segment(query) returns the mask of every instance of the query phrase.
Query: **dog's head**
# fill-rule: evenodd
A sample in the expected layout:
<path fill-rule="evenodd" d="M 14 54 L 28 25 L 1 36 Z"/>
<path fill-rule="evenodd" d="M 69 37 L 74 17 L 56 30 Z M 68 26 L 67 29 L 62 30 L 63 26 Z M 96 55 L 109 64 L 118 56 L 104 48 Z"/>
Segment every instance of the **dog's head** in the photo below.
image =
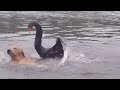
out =
<path fill-rule="evenodd" d="M 20 47 L 15 46 L 11 46 L 7 51 L 7 52 L 11 57 L 12 59 L 16 58 L 14 59 L 18 58 L 22 58 L 26 56 L 25 55 L 23 51 Z"/>

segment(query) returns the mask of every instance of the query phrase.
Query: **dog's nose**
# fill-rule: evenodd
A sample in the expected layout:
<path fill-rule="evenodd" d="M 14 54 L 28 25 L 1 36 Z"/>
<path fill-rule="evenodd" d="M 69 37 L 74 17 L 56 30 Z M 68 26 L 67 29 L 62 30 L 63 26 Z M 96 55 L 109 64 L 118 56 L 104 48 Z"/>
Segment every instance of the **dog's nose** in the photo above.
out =
<path fill-rule="evenodd" d="M 7 53 L 10 54 L 11 50 L 9 49 L 8 48 Z"/>

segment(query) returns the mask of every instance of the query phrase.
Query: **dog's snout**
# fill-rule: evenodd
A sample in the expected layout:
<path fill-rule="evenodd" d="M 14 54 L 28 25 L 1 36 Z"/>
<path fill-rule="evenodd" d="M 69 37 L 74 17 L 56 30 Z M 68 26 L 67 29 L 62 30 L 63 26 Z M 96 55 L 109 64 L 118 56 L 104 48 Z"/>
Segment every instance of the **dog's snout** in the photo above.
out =
<path fill-rule="evenodd" d="M 8 48 L 7 53 L 10 54 L 11 50 L 9 49 Z"/>

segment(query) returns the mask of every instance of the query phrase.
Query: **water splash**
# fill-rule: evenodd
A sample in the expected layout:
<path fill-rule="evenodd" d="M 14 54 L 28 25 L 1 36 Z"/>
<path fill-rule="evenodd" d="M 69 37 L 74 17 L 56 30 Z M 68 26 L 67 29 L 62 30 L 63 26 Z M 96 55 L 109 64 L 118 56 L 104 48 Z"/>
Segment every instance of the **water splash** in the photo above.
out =
<path fill-rule="evenodd" d="M 7 58 L 3 52 L 0 52 L 0 63 L 4 63 L 9 62 L 9 58 Z"/>
<path fill-rule="evenodd" d="M 31 57 L 39 59 L 41 57 L 37 54 L 39 53 L 35 53 L 31 55 Z"/>

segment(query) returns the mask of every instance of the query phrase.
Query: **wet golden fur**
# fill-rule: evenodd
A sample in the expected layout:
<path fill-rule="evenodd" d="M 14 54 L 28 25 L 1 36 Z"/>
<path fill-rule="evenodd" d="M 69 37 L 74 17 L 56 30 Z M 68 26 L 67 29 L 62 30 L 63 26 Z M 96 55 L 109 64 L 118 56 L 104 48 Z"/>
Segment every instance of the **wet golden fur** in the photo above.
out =
<path fill-rule="evenodd" d="M 15 64 L 21 64 L 28 65 L 32 65 L 36 63 L 31 59 L 27 57 L 26 56 L 22 49 L 19 47 L 14 45 L 9 48 L 10 52 L 8 53 L 11 58 L 11 62 Z"/>

